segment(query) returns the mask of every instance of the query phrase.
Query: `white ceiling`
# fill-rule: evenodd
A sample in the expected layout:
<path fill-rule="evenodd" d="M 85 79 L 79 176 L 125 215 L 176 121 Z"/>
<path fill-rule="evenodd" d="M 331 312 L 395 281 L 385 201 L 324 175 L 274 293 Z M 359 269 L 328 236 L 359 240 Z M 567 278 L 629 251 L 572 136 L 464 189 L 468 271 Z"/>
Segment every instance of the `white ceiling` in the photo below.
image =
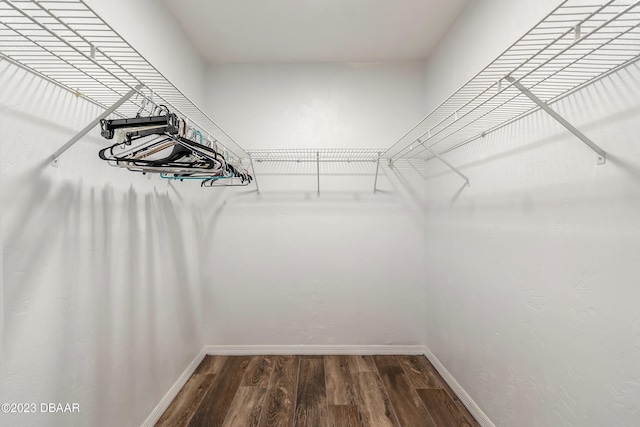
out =
<path fill-rule="evenodd" d="M 342 62 L 417 61 L 424 60 L 452 23 L 469 0 L 208 0 L 163 0 L 203 57 L 210 62 Z"/>

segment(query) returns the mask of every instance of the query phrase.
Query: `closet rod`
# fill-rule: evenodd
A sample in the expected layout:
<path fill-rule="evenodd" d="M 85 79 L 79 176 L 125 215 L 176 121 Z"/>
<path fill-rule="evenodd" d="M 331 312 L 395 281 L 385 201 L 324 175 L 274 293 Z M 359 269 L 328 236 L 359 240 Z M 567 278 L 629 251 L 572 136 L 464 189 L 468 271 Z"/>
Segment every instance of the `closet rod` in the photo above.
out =
<path fill-rule="evenodd" d="M 53 166 L 57 166 L 59 156 L 66 151 L 100 123 L 100 121 L 111 114 L 124 103 L 141 89 L 145 86 L 143 84 L 139 84 L 132 89 L 90 123 L 73 137 L 66 143 L 53 153 L 51 157 Z"/>

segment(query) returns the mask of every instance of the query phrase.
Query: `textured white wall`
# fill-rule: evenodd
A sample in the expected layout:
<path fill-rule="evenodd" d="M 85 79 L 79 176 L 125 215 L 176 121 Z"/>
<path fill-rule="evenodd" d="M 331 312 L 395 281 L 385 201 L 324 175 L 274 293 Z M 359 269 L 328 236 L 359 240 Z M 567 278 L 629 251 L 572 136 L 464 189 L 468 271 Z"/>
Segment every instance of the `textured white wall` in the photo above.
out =
<path fill-rule="evenodd" d="M 307 148 L 330 147 L 388 147 L 424 114 L 424 64 L 418 63 L 369 64 L 238 64 L 210 66 L 207 75 L 207 91 L 209 110 L 223 128 L 227 129 L 244 148 Z"/>
<path fill-rule="evenodd" d="M 59 169 L 48 165 L 51 153 L 99 113 L 98 109 L 63 90 L 5 62 L 0 62 L 0 114 L 2 235 L 4 298 L 4 402 L 79 402 L 80 414 L 3 415 L 0 424 L 8 426 L 139 426 L 203 346 L 202 293 L 204 286 L 198 267 L 197 209 L 191 209 L 186 185 L 177 192 L 158 179 L 152 180 L 110 167 L 98 159 L 97 150 L 106 143 L 95 130 L 61 157 Z"/>
<path fill-rule="evenodd" d="M 184 184 L 176 191 L 158 180 L 151 181 L 107 166 L 97 158 L 97 149 L 106 143 L 95 131 L 62 156 L 59 170 L 49 167 L 47 157 L 100 112 L 93 106 L 29 74 L 0 62 L 0 117 L 2 217 L 2 233 L 4 297 L 3 402 L 79 402 L 82 413 L 71 415 L 5 417 L 0 425 L 71 425 L 138 426 L 202 348 L 202 278 L 198 269 L 197 209 L 188 204 L 189 185 Z M 188 96 L 202 104 L 205 64 L 162 2 L 87 0 L 88 4 Z"/>
<path fill-rule="evenodd" d="M 3 380 L 0 383 L 0 401 L 5 402 L 4 383 L 4 320 L 5 316 L 4 303 L 4 257 L 3 250 L 4 244 L 0 244 L 0 249 L 0 376 Z M 0 113 L 0 133 L 3 127 L 3 115 Z M 2 226 L 0 226 L 0 242 L 4 242 L 3 235 Z M 0 209 L 0 225 L 3 221 L 3 209 Z M 2 155 L 2 139 L 0 139 L 0 158 Z M 2 173 L 0 173 L 0 188 L 2 188 Z"/>
<path fill-rule="evenodd" d="M 322 165 L 321 196 L 316 197 L 316 177 L 313 165 L 281 164 L 271 166 L 257 165 L 257 174 L 262 193 L 260 197 L 250 190 L 228 191 L 225 203 L 212 210 L 205 222 L 210 228 L 211 256 L 208 321 L 210 344 L 422 344 L 424 335 L 424 276 L 420 267 L 424 262 L 424 244 L 421 228 L 421 214 L 415 211 L 408 186 L 386 169 L 381 172 L 379 195 L 372 195 L 375 164 Z M 243 146 L 253 148 L 365 147 L 388 146 L 422 114 L 424 69 L 421 64 L 370 65 L 328 64 L 301 65 L 242 65 L 213 67 L 209 74 L 209 111 Z"/>
<path fill-rule="evenodd" d="M 429 162 L 425 208 L 427 252 L 427 345 L 497 426 L 630 426 L 638 424 L 640 395 L 640 227 L 640 151 L 637 139 L 640 132 L 640 68 L 635 65 L 557 104 L 556 108 L 609 153 L 606 166 L 596 166 L 594 152 L 544 114 L 536 114 L 482 140 L 446 156 L 471 178 L 471 188 L 462 188 L 461 179 L 436 162 Z M 438 94 L 454 90 L 521 34 L 511 28 L 511 22 L 520 22 L 520 33 L 534 24 L 555 5 L 529 2 L 477 1 L 470 6 L 427 70 L 427 92 Z M 475 70 L 456 71 L 459 64 L 475 64 Z M 468 52 L 469 57 L 451 52 Z"/>
<path fill-rule="evenodd" d="M 207 299 L 210 344 L 229 345 L 352 345 L 423 344 L 424 304 L 423 274 L 419 267 L 424 263 L 424 244 L 417 219 L 410 214 L 400 197 L 392 195 L 369 196 L 373 182 L 370 176 L 368 184 L 351 191 L 337 190 L 338 185 L 324 185 L 321 197 L 317 198 L 314 191 L 285 190 L 284 183 L 265 179 L 263 184 L 279 188 L 277 192 L 264 191 L 260 197 L 248 194 L 234 196 L 205 222 L 211 224 L 211 245 Z M 347 177 L 341 177 L 350 188 L 354 183 Z"/>

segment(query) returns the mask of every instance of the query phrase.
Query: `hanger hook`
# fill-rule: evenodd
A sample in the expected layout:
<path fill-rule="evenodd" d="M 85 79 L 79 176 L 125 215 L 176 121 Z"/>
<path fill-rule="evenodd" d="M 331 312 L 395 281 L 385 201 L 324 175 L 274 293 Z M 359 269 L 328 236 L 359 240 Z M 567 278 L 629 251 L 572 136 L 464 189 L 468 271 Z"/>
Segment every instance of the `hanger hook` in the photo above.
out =
<path fill-rule="evenodd" d="M 141 93 L 143 97 L 140 109 L 136 115 L 136 117 L 140 117 L 142 112 L 146 107 L 148 99 L 143 90 L 144 88 L 144 87 L 140 89 L 140 93 Z"/>

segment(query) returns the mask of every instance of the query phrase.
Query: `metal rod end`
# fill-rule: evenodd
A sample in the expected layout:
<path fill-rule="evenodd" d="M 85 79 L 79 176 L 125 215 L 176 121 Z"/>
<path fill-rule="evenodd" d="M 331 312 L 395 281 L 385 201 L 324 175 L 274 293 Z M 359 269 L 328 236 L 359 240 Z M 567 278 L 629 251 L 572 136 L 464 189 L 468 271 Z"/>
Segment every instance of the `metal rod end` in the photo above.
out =
<path fill-rule="evenodd" d="M 51 164 L 52 167 L 56 167 L 56 169 L 59 165 L 59 157 L 52 157 Z"/>

